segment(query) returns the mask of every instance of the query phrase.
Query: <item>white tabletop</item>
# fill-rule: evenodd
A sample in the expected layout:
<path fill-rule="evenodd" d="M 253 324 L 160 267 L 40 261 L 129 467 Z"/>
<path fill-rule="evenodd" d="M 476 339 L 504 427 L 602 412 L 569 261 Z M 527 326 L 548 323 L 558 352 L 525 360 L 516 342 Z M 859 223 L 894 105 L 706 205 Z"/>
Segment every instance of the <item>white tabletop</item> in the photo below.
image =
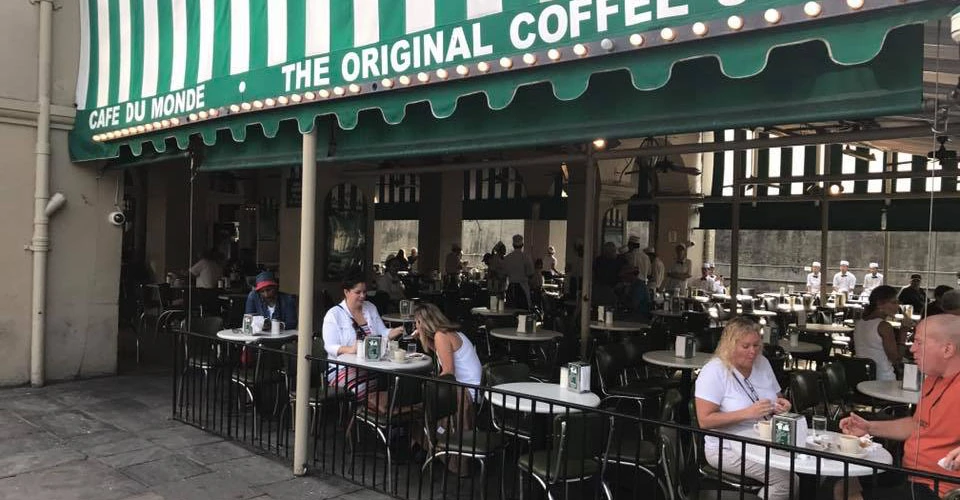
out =
<path fill-rule="evenodd" d="M 850 333 L 854 331 L 853 327 L 843 325 L 827 324 L 809 323 L 800 329 L 806 332 L 815 333 Z M 796 323 L 792 323 L 788 326 L 797 327 Z"/>
<path fill-rule="evenodd" d="M 518 333 L 515 327 L 506 327 L 504 328 L 496 328 L 491 331 L 491 335 L 498 338 L 509 340 L 535 342 L 549 341 L 563 336 L 562 333 L 546 329 L 539 329 L 534 333 Z"/>
<path fill-rule="evenodd" d="M 869 396 L 888 401 L 911 404 L 916 404 L 919 402 L 920 392 L 903 390 L 901 381 L 889 381 L 871 380 L 860 382 L 857 386 L 857 390 L 862 393 Z"/>
<path fill-rule="evenodd" d="M 864 476 L 871 475 L 875 472 L 873 468 L 841 462 L 847 455 L 837 454 L 839 460 L 826 459 L 804 454 L 797 454 L 792 457 L 790 452 L 782 450 L 771 449 L 769 453 L 769 467 L 775 469 L 790 471 L 792 465 L 794 473 L 827 476 Z M 893 460 L 891 454 L 881 446 L 875 446 L 862 457 L 848 457 L 875 462 L 886 465 L 892 464 Z M 767 461 L 767 451 L 763 446 L 747 444 L 744 455 L 747 460 L 764 465 Z M 759 439 L 757 434 L 753 429 L 739 433 L 741 436 Z M 838 433 L 832 432 L 826 433 L 837 437 Z"/>
<path fill-rule="evenodd" d="M 406 354 L 407 361 L 399 364 L 391 359 L 384 359 L 377 361 L 368 361 L 359 359 L 356 354 L 341 354 L 336 359 L 337 362 L 343 363 L 355 366 L 373 368 L 386 371 L 406 372 L 421 371 L 426 371 L 432 367 L 432 358 L 422 353 Z"/>
<path fill-rule="evenodd" d="M 487 307 L 475 307 L 471 309 L 471 314 L 495 317 L 505 317 L 514 316 L 518 314 L 524 314 L 528 312 L 527 310 L 509 308 L 505 308 L 501 311 L 492 311 Z"/>
<path fill-rule="evenodd" d="M 914 322 L 918 322 L 922 319 L 921 315 L 913 314 L 912 316 L 911 314 L 911 318 Z M 894 315 L 895 320 L 901 321 L 904 319 L 904 315 L 900 313 L 898 313 Z"/>
<path fill-rule="evenodd" d="M 699 369 L 712 359 L 713 354 L 695 352 L 693 358 L 680 358 L 675 356 L 675 351 L 671 350 L 659 350 L 657 351 L 650 351 L 643 354 L 642 359 L 646 362 L 652 364 L 671 368 L 689 370 Z"/>
<path fill-rule="evenodd" d="M 298 336 L 298 330 L 284 330 L 275 335 L 269 333 L 251 334 L 244 333 L 239 329 L 227 329 L 217 332 L 217 337 L 226 340 L 237 341 L 249 343 L 253 343 L 265 341 L 288 340 L 292 340 Z"/>
<path fill-rule="evenodd" d="M 781 339 L 779 342 L 779 346 L 789 353 L 815 353 L 824 350 L 821 346 L 813 343 L 800 341 L 796 346 L 791 346 L 789 339 Z"/>
<path fill-rule="evenodd" d="M 591 329 L 606 331 L 633 332 L 644 330 L 650 327 L 648 324 L 644 323 L 629 321 L 615 320 L 611 323 L 595 321 L 591 321 L 590 326 Z"/>
<path fill-rule="evenodd" d="M 381 317 L 385 322 L 400 323 L 412 323 L 415 321 L 413 315 L 404 316 L 397 313 L 383 314 Z"/>
<path fill-rule="evenodd" d="M 593 408 L 598 407 L 601 401 L 598 395 L 591 392 L 579 393 L 570 390 L 557 384 L 530 382 L 520 382 L 496 385 L 492 387 L 494 389 L 524 394 L 537 398 L 557 402 L 553 404 L 538 400 L 535 405 L 533 400 L 515 397 L 498 393 L 487 393 L 487 397 L 492 405 L 508 409 L 529 413 L 547 414 L 554 413 L 563 413 L 567 411 L 576 412 L 580 410 L 565 406 L 565 404 L 573 404 Z"/>
<path fill-rule="evenodd" d="M 748 316 L 761 317 L 774 317 L 779 316 L 777 312 L 759 309 L 755 309 L 744 314 Z"/>

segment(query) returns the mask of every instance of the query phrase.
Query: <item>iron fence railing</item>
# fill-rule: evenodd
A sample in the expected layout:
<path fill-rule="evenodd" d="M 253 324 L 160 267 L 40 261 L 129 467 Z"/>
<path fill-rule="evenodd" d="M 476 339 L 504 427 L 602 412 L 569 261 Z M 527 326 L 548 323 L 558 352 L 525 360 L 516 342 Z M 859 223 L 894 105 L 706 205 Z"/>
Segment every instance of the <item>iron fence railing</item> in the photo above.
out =
<path fill-rule="evenodd" d="M 737 435 L 703 430 L 681 423 L 691 387 L 681 387 L 650 396 L 660 407 L 641 416 L 638 407 L 620 399 L 618 405 L 583 406 L 519 390 L 458 383 L 450 377 L 441 378 L 368 364 L 327 359 L 316 348 L 311 358 L 309 472 L 339 476 L 357 484 L 404 499 L 466 498 L 493 499 L 541 497 L 569 499 L 625 498 L 779 499 L 848 496 L 856 480 L 880 486 L 907 478 L 960 483 L 960 479 L 879 463 L 874 455 L 859 458 L 806 447 L 774 445 L 751 434 Z M 267 336 L 261 344 L 242 344 L 199 333 L 175 332 L 173 418 L 248 445 L 285 460 L 292 460 L 295 344 L 272 344 Z M 883 443 L 895 458 L 901 453 L 896 443 Z M 704 447 L 703 439 L 717 437 L 719 448 Z"/>

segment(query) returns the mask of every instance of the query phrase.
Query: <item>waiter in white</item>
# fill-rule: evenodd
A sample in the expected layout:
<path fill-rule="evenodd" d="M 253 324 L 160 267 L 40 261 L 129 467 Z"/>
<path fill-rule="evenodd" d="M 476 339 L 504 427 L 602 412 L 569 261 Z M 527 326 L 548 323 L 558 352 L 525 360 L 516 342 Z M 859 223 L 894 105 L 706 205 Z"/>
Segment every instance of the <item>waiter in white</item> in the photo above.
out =
<path fill-rule="evenodd" d="M 505 256 L 503 260 L 503 267 L 509 281 L 508 288 L 508 293 L 511 288 L 519 287 L 522 291 L 523 303 L 510 304 L 511 306 L 520 309 L 528 309 L 530 306 L 530 283 L 535 271 L 531 257 L 523 251 L 524 243 L 523 235 L 513 235 L 512 241 L 514 250 Z"/>
<path fill-rule="evenodd" d="M 819 295 L 821 286 L 821 263 L 817 261 L 814 261 L 811 266 L 811 272 L 807 274 L 806 284 L 807 292 L 813 295 Z"/>
<path fill-rule="evenodd" d="M 849 272 L 849 262 L 845 260 L 840 260 L 840 270 L 833 276 L 833 290 L 837 293 L 852 293 L 856 285 L 856 278 L 853 274 Z"/>
<path fill-rule="evenodd" d="M 637 279 L 641 284 L 645 284 L 649 278 L 650 272 L 650 259 L 640 250 L 640 240 L 638 236 L 632 235 L 628 237 L 628 250 L 624 255 L 628 266 L 636 273 Z"/>
<path fill-rule="evenodd" d="M 869 272 L 865 274 L 863 281 L 863 285 L 860 297 L 861 302 L 868 303 L 870 294 L 875 288 L 884 284 L 884 275 L 878 272 L 879 268 L 878 264 L 872 261 L 869 265 Z"/>
<path fill-rule="evenodd" d="M 651 280 L 648 284 L 655 290 L 658 291 L 662 288 L 666 274 L 665 266 L 663 262 L 656 254 L 656 249 L 653 247 L 647 247 L 643 252 L 648 255 L 651 262 Z"/>

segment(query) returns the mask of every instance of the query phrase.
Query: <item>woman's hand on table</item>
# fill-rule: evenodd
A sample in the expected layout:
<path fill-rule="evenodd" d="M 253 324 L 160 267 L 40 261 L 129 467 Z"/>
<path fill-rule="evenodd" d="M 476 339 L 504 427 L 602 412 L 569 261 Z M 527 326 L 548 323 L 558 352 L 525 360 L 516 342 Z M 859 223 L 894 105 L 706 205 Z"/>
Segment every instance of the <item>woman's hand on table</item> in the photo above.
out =
<path fill-rule="evenodd" d="M 357 352 L 357 347 L 356 345 L 350 346 L 348 346 L 344 345 L 346 346 L 341 346 L 339 349 L 339 354 L 356 354 Z"/>
<path fill-rule="evenodd" d="M 778 414 L 789 412 L 792 407 L 792 405 L 790 401 L 782 397 L 778 397 L 774 404 L 774 412 Z"/>
<path fill-rule="evenodd" d="M 870 422 L 864 419 L 855 413 L 852 413 L 848 416 L 840 421 L 839 426 L 842 433 L 859 437 L 870 433 L 869 430 Z"/>
<path fill-rule="evenodd" d="M 756 420 L 763 419 L 772 414 L 774 410 L 774 406 L 770 399 L 761 399 L 745 409 L 748 420 Z"/>
<path fill-rule="evenodd" d="M 404 328 L 403 326 L 399 326 L 391 329 L 388 332 L 388 338 L 390 339 L 394 339 L 400 336 L 404 333 Z"/>

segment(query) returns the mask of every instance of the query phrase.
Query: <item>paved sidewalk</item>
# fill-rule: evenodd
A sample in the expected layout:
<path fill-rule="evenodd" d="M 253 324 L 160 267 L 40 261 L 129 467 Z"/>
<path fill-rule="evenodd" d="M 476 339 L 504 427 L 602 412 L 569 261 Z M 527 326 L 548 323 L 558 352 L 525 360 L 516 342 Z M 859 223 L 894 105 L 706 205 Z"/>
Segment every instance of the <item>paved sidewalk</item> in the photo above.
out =
<path fill-rule="evenodd" d="M 161 373 L 149 375 L 128 375 L 52 385 L 41 389 L 26 388 L 0 389 L 0 499 L 61 500 L 81 499 L 110 500 L 326 499 L 351 500 L 385 500 L 390 498 L 335 477 L 293 477 L 289 465 L 171 419 L 171 377 Z"/>

